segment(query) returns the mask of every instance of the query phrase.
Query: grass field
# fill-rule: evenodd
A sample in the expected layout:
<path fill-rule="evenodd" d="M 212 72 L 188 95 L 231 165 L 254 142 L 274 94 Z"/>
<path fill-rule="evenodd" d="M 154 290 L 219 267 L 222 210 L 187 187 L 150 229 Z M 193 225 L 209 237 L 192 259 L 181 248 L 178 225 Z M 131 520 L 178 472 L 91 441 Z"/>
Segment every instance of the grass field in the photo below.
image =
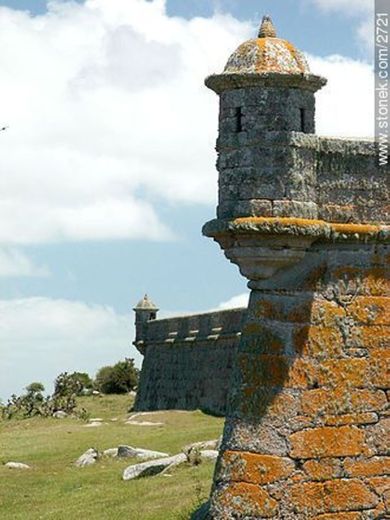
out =
<path fill-rule="evenodd" d="M 121 480 L 123 469 L 133 463 L 140 462 L 134 459 L 101 459 L 93 466 L 82 468 L 74 467 L 74 461 L 91 446 L 101 451 L 124 444 L 176 454 L 185 445 L 193 442 L 214 439 L 221 435 L 223 420 L 205 415 L 200 412 L 163 412 L 141 418 L 165 424 L 158 427 L 145 427 L 125 425 L 128 415 L 129 400 L 128 396 L 82 397 L 80 404 L 94 417 L 102 418 L 105 424 L 97 428 L 85 428 L 85 422 L 75 419 L 41 419 L 0 421 L 0 520 L 35 520 L 39 519 L 74 520 L 84 519 L 133 520 L 186 520 L 195 505 L 206 498 L 209 492 L 214 465 L 209 462 L 196 466 L 184 465 L 173 469 L 170 476 L 154 476 L 127 482 Z M 9 461 L 22 462 L 31 466 L 30 470 L 8 470 L 3 464 Z"/>

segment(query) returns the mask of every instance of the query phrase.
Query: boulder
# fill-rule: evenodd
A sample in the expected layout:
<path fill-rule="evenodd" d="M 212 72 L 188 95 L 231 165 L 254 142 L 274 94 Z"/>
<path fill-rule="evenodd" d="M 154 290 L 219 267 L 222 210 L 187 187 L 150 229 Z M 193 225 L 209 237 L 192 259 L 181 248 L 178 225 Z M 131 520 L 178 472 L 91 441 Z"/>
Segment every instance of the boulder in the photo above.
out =
<path fill-rule="evenodd" d="M 89 423 L 85 425 L 84 426 L 84 427 L 88 427 L 90 428 L 94 427 L 98 427 L 102 426 L 103 423 L 94 421 L 94 422 Z"/>
<path fill-rule="evenodd" d="M 53 417 L 57 419 L 63 419 L 69 416 L 68 415 L 65 411 L 59 410 L 53 413 Z"/>
<path fill-rule="evenodd" d="M 103 451 L 103 456 L 108 457 L 117 457 L 118 455 L 118 448 L 111 448 Z"/>
<path fill-rule="evenodd" d="M 145 427 L 145 426 L 149 427 L 162 426 L 166 423 L 158 422 L 140 421 L 139 422 L 131 420 L 128 420 L 125 424 L 129 425 Z"/>
<path fill-rule="evenodd" d="M 94 448 L 90 448 L 82 455 L 78 459 L 75 464 L 78 467 L 84 467 L 89 466 L 95 464 L 99 457 L 99 455 L 98 451 Z"/>
<path fill-rule="evenodd" d="M 130 466 L 125 469 L 123 473 L 123 480 L 128 481 L 137 478 L 155 475 L 170 467 L 186 462 L 187 459 L 185 453 L 180 453 L 180 454 L 170 457 L 163 458 L 142 463 Z"/>
<path fill-rule="evenodd" d="M 216 450 L 201 450 L 200 453 L 200 455 L 202 459 L 211 460 L 216 460 L 218 456 L 218 451 Z"/>
<path fill-rule="evenodd" d="M 220 443 L 220 439 L 213 439 L 215 440 L 204 441 L 193 443 L 189 445 L 184 446 L 182 450 L 185 454 L 189 454 L 191 451 L 196 450 L 218 450 Z"/>
<path fill-rule="evenodd" d="M 133 448 L 135 447 L 124 445 L 118 446 L 118 454 L 117 452 L 118 457 L 126 458 L 127 457 L 137 457 L 143 459 L 156 459 L 170 456 L 166 453 L 138 448 Z"/>
<path fill-rule="evenodd" d="M 23 470 L 30 469 L 30 466 L 26 464 L 18 462 L 9 462 L 5 464 L 5 468 L 6 467 L 10 469 L 18 469 Z"/>

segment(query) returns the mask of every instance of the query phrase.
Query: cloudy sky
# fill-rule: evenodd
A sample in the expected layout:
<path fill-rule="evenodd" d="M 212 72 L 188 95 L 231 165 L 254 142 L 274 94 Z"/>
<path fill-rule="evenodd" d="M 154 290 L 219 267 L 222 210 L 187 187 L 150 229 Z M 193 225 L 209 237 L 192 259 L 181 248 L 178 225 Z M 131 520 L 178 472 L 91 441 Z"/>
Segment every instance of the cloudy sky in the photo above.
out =
<path fill-rule="evenodd" d="M 127 356 L 142 360 L 131 346 L 133 335 L 132 306 L 147 292 L 165 313 L 201 311 L 246 302 L 246 283 L 223 257 L 216 244 L 200 235 L 201 225 L 215 215 L 217 181 L 214 146 L 217 128 L 217 97 L 202 84 L 206 75 L 221 71 L 231 52 L 243 41 L 255 35 L 262 14 L 272 14 L 280 36 L 290 40 L 307 54 L 313 71 L 329 78 L 329 84 L 317 97 L 317 132 L 328 135 L 371 135 L 373 130 L 372 0 L 237 0 L 87 0 L 83 1 L 5 0 L 0 1 L 0 127 L 9 126 L 0 136 L 0 398 L 4 399 L 35 379 L 50 385 L 55 376 L 63 370 L 84 370 L 93 374 L 99 367 Z"/>

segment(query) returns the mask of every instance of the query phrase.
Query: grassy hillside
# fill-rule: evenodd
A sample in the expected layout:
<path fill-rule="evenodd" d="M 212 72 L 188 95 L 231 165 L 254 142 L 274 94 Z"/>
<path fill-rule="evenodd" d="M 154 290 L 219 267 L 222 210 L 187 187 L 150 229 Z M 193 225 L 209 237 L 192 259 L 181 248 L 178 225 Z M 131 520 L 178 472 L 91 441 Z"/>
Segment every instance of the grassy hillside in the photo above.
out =
<path fill-rule="evenodd" d="M 216 438 L 221 434 L 223 420 L 204 415 L 200 412 L 163 412 L 143 417 L 142 420 L 164 422 L 164 426 L 148 427 L 125 425 L 130 398 L 126 396 L 82 397 L 80 405 L 87 409 L 91 417 L 103 418 L 105 424 L 97 428 L 86 428 L 84 422 L 74 419 L 41 419 L 0 421 L 0 519 L 5 520 L 29 520 L 46 519 L 67 520 L 71 519 L 182 520 L 186 519 L 196 503 L 208 496 L 214 464 L 208 462 L 196 467 L 185 465 L 172 470 L 171 476 L 157 476 L 126 482 L 121 480 L 123 468 L 138 461 L 131 459 L 102 459 L 93 466 L 82 468 L 74 467 L 74 461 L 91 446 L 101 451 L 124 444 L 176 454 L 185 444 Z M 9 461 L 23 462 L 33 467 L 29 470 L 12 470 L 5 468 L 3 464 Z"/>

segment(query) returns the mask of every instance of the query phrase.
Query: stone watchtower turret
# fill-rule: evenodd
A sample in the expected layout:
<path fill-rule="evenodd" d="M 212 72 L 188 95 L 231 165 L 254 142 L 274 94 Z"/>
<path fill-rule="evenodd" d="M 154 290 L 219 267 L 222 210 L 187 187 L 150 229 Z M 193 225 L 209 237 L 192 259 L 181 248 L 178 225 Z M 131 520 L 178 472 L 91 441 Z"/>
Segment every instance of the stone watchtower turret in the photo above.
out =
<path fill-rule="evenodd" d="M 230 57 L 223 73 L 208 77 L 205 84 L 220 96 L 219 134 L 217 143 L 219 180 L 219 202 L 216 219 L 204 225 L 203 233 L 218 242 L 227 257 L 249 281 L 251 295 L 236 359 L 222 444 L 215 474 L 208 518 L 219 520 L 242 519 L 309 520 L 389 518 L 389 481 L 382 476 L 389 472 L 388 445 L 390 425 L 388 416 L 390 321 L 390 170 L 377 167 L 377 147 L 373 141 L 322 138 L 315 135 L 315 92 L 327 83 L 325 79 L 311 74 L 303 56 L 293 45 L 279 38 L 269 17 L 264 17 L 258 38 L 245 42 Z"/>
<path fill-rule="evenodd" d="M 258 37 L 242 44 L 230 57 L 223 73 L 207 78 L 206 85 L 220 95 L 219 135 L 217 144 L 220 193 L 218 211 L 218 218 L 227 218 L 241 216 L 283 216 L 296 214 L 310 218 L 318 216 L 314 193 L 315 187 L 313 150 L 309 153 L 294 142 L 293 133 L 313 134 L 315 130 L 315 102 L 314 93 L 327 83 L 325 79 L 311 74 L 304 55 L 287 41 L 276 37 L 276 31 L 269 17 L 265 17 L 261 26 Z"/>
<path fill-rule="evenodd" d="M 138 303 L 134 308 L 135 316 L 135 321 L 136 335 L 134 343 L 140 352 L 142 352 L 142 348 L 144 337 L 144 333 L 145 325 L 148 321 L 157 319 L 156 318 L 159 310 L 155 304 L 149 299 L 148 295 L 145 295 Z"/>

